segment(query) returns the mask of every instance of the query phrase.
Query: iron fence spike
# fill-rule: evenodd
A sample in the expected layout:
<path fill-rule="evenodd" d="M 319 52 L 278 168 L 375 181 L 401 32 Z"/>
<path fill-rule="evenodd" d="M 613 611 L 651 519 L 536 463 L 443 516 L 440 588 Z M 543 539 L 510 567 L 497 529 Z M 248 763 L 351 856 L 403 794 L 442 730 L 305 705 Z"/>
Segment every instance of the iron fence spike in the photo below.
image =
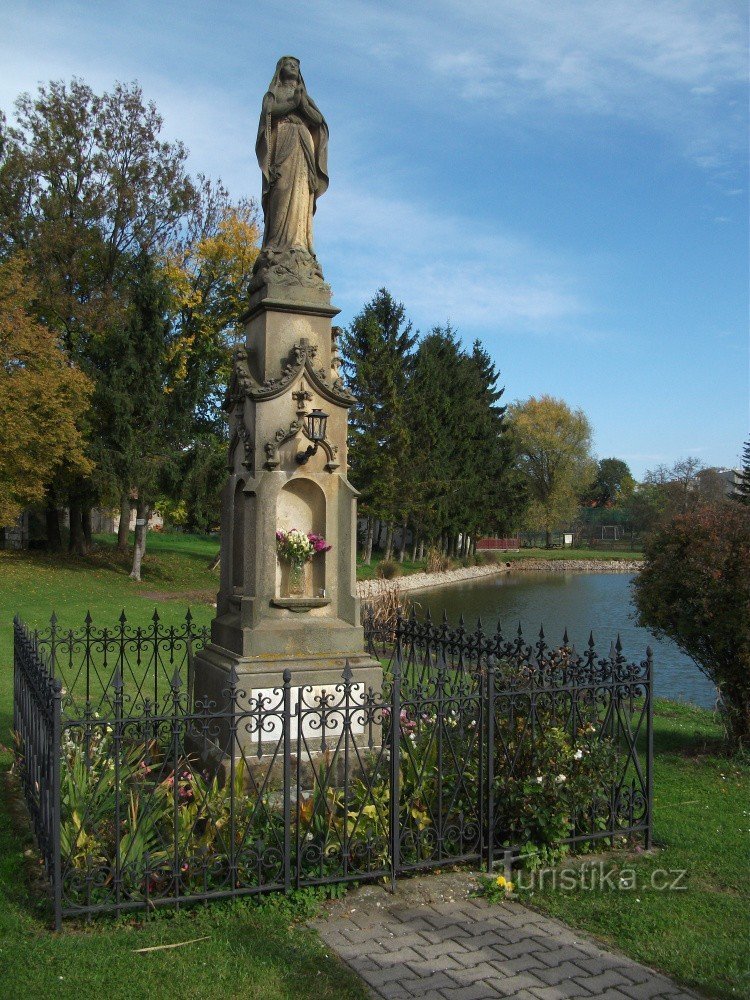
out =
<path fill-rule="evenodd" d="M 563 640 L 563 645 L 568 647 L 569 641 L 567 627 L 565 627 L 564 631 Z"/>
<path fill-rule="evenodd" d="M 126 614 L 124 608 L 123 608 L 119 617 L 120 624 L 124 626 L 127 620 Z"/>
<path fill-rule="evenodd" d="M 620 634 L 618 633 L 615 645 L 618 654 L 620 654 L 622 651 L 623 646 L 622 645 Z"/>
<path fill-rule="evenodd" d="M 342 674 L 343 680 L 347 683 L 351 682 L 353 674 L 348 657 L 345 661 L 345 665 Z"/>
<path fill-rule="evenodd" d="M 181 688 L 182 684 L 182 680 L 179 673 L 179 671 L 176 667 L 175 669 L 170 682 L 170 685 L 173 691 L 176 692 Z"/>

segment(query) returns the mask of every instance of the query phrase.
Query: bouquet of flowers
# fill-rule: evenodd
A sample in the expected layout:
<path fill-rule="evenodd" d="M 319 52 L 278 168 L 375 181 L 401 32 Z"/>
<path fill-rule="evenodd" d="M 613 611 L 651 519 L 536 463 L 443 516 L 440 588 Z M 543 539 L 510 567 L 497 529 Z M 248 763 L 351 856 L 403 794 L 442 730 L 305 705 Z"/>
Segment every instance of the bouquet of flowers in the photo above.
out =
<path fill-rule="evenodd" d="M 296 566 L 301 566 L 311 559 L 315 554 L 328 551 L 332 548 L 321 535 L 313 533 L 305 533 L 294 528 L 286 532 L 280 530 L 276 531 L 276 541 L 277 553 L 280 558 L 288 561 Z"/>

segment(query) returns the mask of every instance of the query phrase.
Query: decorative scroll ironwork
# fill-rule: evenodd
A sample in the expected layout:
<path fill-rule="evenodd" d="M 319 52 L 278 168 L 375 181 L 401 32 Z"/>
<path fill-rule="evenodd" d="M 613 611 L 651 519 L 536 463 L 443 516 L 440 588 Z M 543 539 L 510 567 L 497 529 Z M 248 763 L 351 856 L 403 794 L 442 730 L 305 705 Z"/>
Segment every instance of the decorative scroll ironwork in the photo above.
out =
<path fill-rule="evenodd" d="M 181 627 L 164 626 L 155 613 L 150 628 L 131 627 L 123 616 L 115 629 L 96 629 L 88 615 L 82 629 L 62 629 L 53 616 L 49 630 L 32 632 L 15 619 L 15 724 L 20 778 L 54 897 L 56 926 L 64 916 L 123 911 L 329 883 L 396 877 L 401 873 L 462 862 L 492 864 L 496 856 L 525 847 L 518 795 L 531 781 L 548 782 L 550 746 L 564 746 L 571 762 L 599 761 L 587 799 L 574 801 L 560 831 L 559 842 L 588 844 L 601 838 L 640 837 L 650 846 L 652 786 L 652 667 L 650 650 L 642 663 L 627 663 L 618 640 L 602 658 L 591 639 L 581 655 L 567 641 L 552 648 L 541 631 L 535 643 L 494 631 L 400 616 L 385 630 L 368 613 L 365 632 L 369 651 L 385 663 L 382 691 L 364 687 L 347 665 L 339 682 L 325 689 L 297 685 L 287 670 L 277 688 L 253 691 L 233 671 L 217 700 L 194 699 L 190 672 L 192 654 L 208 637 L 188 616 Z"/>

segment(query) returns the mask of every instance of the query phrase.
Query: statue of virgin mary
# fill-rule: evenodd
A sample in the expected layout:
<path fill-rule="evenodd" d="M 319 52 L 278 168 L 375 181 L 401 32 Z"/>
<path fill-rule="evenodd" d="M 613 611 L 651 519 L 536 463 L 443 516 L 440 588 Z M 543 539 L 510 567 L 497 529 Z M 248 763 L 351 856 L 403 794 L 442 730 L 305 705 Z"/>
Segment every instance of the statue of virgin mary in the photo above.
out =
<path fill-rule="evenodd" d="M 300 70 L 299 59 L 285 55 L 278 61 L 273 79 L 263 100 L 256 145 L 256 153 L 263 177 L 262 200 L 264 223 L 263 249 L 275 257 L 278 252 L 301 251 L 314 257 L 312 220 L 318 198 L 328 187 L 327 165 L 328 127 L 321 113 L 307 92 Z"/>

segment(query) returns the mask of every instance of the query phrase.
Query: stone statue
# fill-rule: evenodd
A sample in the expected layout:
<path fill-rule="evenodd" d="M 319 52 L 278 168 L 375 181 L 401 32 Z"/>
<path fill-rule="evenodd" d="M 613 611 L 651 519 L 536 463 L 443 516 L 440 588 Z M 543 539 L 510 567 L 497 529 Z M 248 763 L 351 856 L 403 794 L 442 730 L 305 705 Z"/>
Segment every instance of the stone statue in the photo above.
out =
<path fill-rule="evenodd" d="M 299 59 L 285 55 L 278 61 L 273 79 L 263 100 L 256 144 L 256 152 L 263 178 L 262 203 L 265 223 L 262 250 L 255 266 L 256 288 L 270 271 L 277 282 L 308 284 L 322 281 L 322 274 L 314 253 L 312 219 L 318 198 L 328 187 L 327 167 L 328 127 L 321 113 L 307 92 L 300 70 Z"/>

